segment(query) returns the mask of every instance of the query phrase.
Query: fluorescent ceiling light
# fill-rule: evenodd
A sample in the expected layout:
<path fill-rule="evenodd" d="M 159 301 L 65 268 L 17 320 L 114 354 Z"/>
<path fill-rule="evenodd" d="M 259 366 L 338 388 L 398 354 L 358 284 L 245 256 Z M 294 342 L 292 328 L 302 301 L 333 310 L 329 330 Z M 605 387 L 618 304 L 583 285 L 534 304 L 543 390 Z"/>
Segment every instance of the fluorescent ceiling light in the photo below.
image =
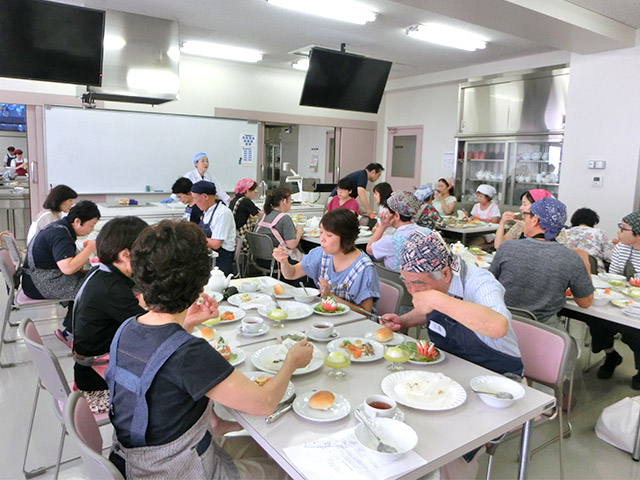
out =
<path fill-rule="evenodd" d="M 204 42 L 192 41 L 183 42 L 181 49 L 181 53 L 207 57 L 246 62 L 254 63 L 262 60 L 262 53 L 257 51 L 248 49 Z"/>
<path fill-rule="evenodd" d="M 126 41 L 124 38 L 114 35 L 105 35 L 103 41 L 103 45 L 106 50 L 121 50 L 126 45 Z"/>
<path fill-rule="evenodd" d="M 309 67 L 309 60 L 310 59 L 307 58 L 303 59 L 297 60 L 291 63 L 293 68 L 298 70 L 307 71 Z"/>
<path fill-rule="evenodd" d="M 337 0 L 265 0 L 269 3 L 281 7 L 327 18 L 363 25 L 369 22 L 375 21 L 378 13 L 368 10 L 367 6 L 347 1 Z"/>
<path fill-rule="evenodd" d="M 172 60 L 176 62 L 180 61 L 180 49 L 175 46 L 171 46 L 167 51 L 167 56 Z"/>
<path fill-rule="evenodd" d="M 488 41 L 478 36 L 459 29 L 437 24 L 428 24 L 426 25 L 414 25 L 406 27 L 405 31 L 408 36 L 433 43 L 469 51 L 474 51 L 478 49 L 485 49 Z"/>

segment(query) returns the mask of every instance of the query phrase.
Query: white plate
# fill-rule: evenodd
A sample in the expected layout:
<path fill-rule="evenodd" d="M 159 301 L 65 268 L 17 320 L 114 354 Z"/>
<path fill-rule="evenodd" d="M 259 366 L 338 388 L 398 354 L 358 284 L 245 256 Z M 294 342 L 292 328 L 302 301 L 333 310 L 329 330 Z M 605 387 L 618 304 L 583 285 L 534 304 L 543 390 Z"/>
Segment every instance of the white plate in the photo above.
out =
<path fill-rule="evenodd" d="M 233 359 L 235 360 L 229 362 L 232 366 L 236 366 L 240 364 L 245 361 L 246 357 L 246 352 L 243 350 L 237 347 L 231 347 L 231 353 L 237 355 L 236 359 Z"/>
<path fill-rule="evenodd" d="M 240 335 L 252 337 L 255 336 L 260 336 L 265 334 L 270 330 L 269 326 L 264 323 L 260 326 L 260 329 L 256 332 L 247 332 L 243 331 L 242 326 L 243 325 L 238 325 L 236 328 L 236 332 Z"/>
<path fill-rule="evenodd" d="M 334 393 L 335 399 L 334 403 L 328 410 L 318 410 L 310 408 L 308 404 L 310 397 L 317 391 L 309 391 L 297 397 L 293 403 L 293 410 L 300 416 L 305 419 L 317 422 L 329 422 L 341 419 L 347 416 L 351 412 L 351 407 L 347 399 L 341 395 Z"/>
<path fill-rule="evenodd" d="M 288 315 L 283 321 L 300 320 L 308 317 L 315 312 L 309 304 L 292 301 L 282 301 L 277 303 L 279 303 L 281 307 Z M 267 318 L 267 305 L 259 305 L 257 308 L 259 314 Z"/>
<path fill-rule="evenodd" d="M 373 232 L 369 231 L 365 231 L 361 230 L 358 236 L 361 237 L 368 237 L 373 235 Z"/>
<path fill-rule="evenodd" d="M 367 339 L 360 337 L 343 337 L 332 341 L 327 344 L 327 350 L 330 352 L 338 351 L 344 354 L 349 353 L 346 349 L 340 347 L 340 345 L 343 341 L 347 340 L 354 344 L 358 340 L 363 343 L 370 343 L 374 349 L 373 355 L 367 355 L 363 354 L 360 358 L 351 358 L 351 362 L 369 362 L 378 360 L 383 357 L 384 350 L 384 346 L 380 343 L 374 340 Z"/>
<path fill-rule="evenodd" d="M 207 294 L 210 297 L 216 300 L 217 303 L 220 303 L 223 299 L 224 298 L 222 293 L 214 291 L 206 291 L 206 289 L 203 293 Z"/>
<path fill-rule="evenodd" d="M 219 317 L 205 321 L 202 325 L 209 326 L 223 325 L 235 322 L 242 319 L 245 315 L 245 311 L 239 308 L 230 306 L 220 306 L 218 309 L 220 315 L 226 312 L 230 312 L 234 314 L 234 319 L 232 320 L 218 321 Z"/>
<path fill-rule="evenodd" d="M 245 305 L 251 302 L 263 302 L 271 300 L 269 296 L 261 293 L 252 292 L 250 293 L 241 293 L 235 294 L 229 297 L 227 301 L 232 305 L 238 307 Z M 255 308 L 255 305 L 252 307 Z"/>
<path fill-rule="evenodd" d="M 290 286 L 290 285 L 279 282 L 275 282 L 260 290 L 267 295 L 274 295 L 278 299 L 288 299 L 293 297 L 294 293 L 295 287 Z M 277 284 L 280 285 L 284 288 L 284 293 L 280 295 L 275 294 L 273 286 Z"/>
<path fill-rule="evenodd" d="M 398 421 L 403 422 L 405 418 L 405 416 L 404 412 L 397 407 L 396 406 L 396 411 L 392 417 L 379 417 L 382 418 L 390 418 Z M 363 414 L 364 412 L 364 404 L 359 405 L 355 410 L 360 410 Z"/>
<path fill-rule="evenodd" d="M 623 275 L 608 273 L 600 272 L 602 273 L 598 273 L 598 276 L 608 282 L 608 281 L 615 280 L 626 282 L 626 277 Z"/>
<path fill-rule="evenodd" d="M 320 308 L 321 304 L 321 302 L 312 305 L 313 310 L 313 314 L 314 313 L 321 315 L 332 316 L 341 315 L 349 312 L 350 308 L 343 304 L 339 303 L 338 304 L 338 309 L 337 311 L 332 313 L 320 311 L 319 309 L 316 309 L 316 307 Z"/>
<path fill-rule="evenodd" d="M 458 383 L 440 373 L 411 370 L 405 370 L 388 375 L 381 381 L 381 387 L 384 393 L 400 404 L 421 410 L 436 411 L 453 409 L 463 404 L 467 397 L 465 389 Z M 407 384 L 418 384 L 418 389 L 415 394 L 406 394 Z M 439 394 L 435 392 L 443 391 Z"/>
<path fill-rule="evenodd" d="M 275 373 L 280 369 L 282 362 L 274 365 L 270 363 L 272 360 L 285 358 L 288 351 L 284 346 L 279 344 L 266 346 L 254 352 L 251 358 L 253 365 L 257 368 L 264 371 Z M 324 358 L 322 352 L 314 346 L 313 357 L 311 361 L 306 367 L 297 369 L 293 373 L 293 375 L 298 375 L 312 372 L 322 367 Z"/>
<path fill-rule="evenodd" d="M 640 319 L 640 314 L 636 313 L 632 311 L 628 308 L 624 308 L 622 311 L 624 314 L 633 318 Z"/>
<path fill-rule="evenodd" d="M 625 297 L 622 293 L 615 291 L 609 289 L 609 293 L 605 293 L 604 289 L 599 289 L 599 288 L 595 290 L 595 292 L 604 297 L 608 297 L 610 301 L 611 300 L 617 300 L 622 299 Z"/>
<path fill-rule="evenodd" d="M 304 332 L 308 339 L 321 342 L 328 342 L 335 339 L 339 337 L 339 333 L 336 329 L 329 337 L 325 338 L 321 338 L 314 336 L 313 335 L 310 331 L 311 330 L 308 330 Z"/>
<path fill-rule="evenodd" d="M 377 340 L 376 339 L 376 332 L 369 332 L 364 335 L 364 338 L 377 341 L 382 344 L 389 345 L 397 345 L 404 342 L 404 337 L 401 335 L 397 333 L 393 332 L 393 337 L 389 340 L 384 342 Z"/>
<path fill-rule="evenodd" d="M 626 300 L 612 299 L 610 302 L 615 306 L 619 308 L 626 308 L 631 305 L 633 305 L 631 304 L 640 305 L 640 303 L 632 301 L 633 300 Z"/>
<path fill-rule="evenodd" d="M 273 377 L 275 375 L 267 372 L 259 371 L 252 371 L 248 372 L 242 372 L 252 381 L 254 381 L 261 376 L 269 377 Z M 283 402 L 289 399 L 295 392 L 294 386 L 291 381 L 289 381 L 285 392 L 280 402 Z"/>

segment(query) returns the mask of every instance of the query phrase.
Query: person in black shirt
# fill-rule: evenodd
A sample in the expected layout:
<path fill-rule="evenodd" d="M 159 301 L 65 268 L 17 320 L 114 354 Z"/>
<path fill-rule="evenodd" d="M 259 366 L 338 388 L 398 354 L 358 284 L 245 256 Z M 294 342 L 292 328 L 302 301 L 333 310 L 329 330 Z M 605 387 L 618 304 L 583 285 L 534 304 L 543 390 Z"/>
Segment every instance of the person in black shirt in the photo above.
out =
<path fill-rule="evenodd" d="M 195 203 L 195 201 L 191 193 L 192 181 L 186 177 L 181 177 L 172 185 L 172 193 L 175 194 L 182 203 L 187 205 L 183 215 L 183 219 L 199 224 L 202 219 L 203 213 Z"/>
<path fill-rule="evenodd" d="M 359 199 L 367 214 L 371 218 L 373 218 L 373 210 L 370 205 L 367 198 L 366 192 L 367 182 L 375 182 L 380 178 L 381 174 L 384 169 L 382 165 L 378 163 L 371 163 L 366 166 L 364 170 L 359 170 L 351 173 L 342 178 L 350 178 L 354 183 L 356 188 L 352 189 L 351 196 Z M 330 198 L 337 195 L 337 189 L 336 188 L 330 193 Z"/>
<path fill-rule="evenodd" d="M 231 200 L 229 207 L 233 213 L 238 237 L 242 238 L 242 251 L 248 251 L 248 246 L 245 241 L 245 232 L 249 231 L 253 233 L 258 217 L 262 211 L 254 204 L 253 200 L 255 196 L 257 185 L 255 181 L 249 178 L 243 178 L 237 182 L 234 192 L 236 193 L 235 197 Z"/>
<path fill-rule="evenodd" d="M 73 349 L 76 362 L 74 366 L 74 374 L 76 385 L 80 390 L 87 391 L 105 390 L 107 386 L 103 378 L 90 364 L 94 363 L 91 357 L 99 357 L 108 353 L 112 339 L 122 322 L 129 318 L 146 312 L 132 291 L 134 283 L 131 279 L 130 251 L 135 240 L 149 224 L 137 217 L 116 217 L 105 224 L 97 238 L 97 253 L 102 265 L 92 270 L 81 287 L 73 309 L 74 340 Z"/>

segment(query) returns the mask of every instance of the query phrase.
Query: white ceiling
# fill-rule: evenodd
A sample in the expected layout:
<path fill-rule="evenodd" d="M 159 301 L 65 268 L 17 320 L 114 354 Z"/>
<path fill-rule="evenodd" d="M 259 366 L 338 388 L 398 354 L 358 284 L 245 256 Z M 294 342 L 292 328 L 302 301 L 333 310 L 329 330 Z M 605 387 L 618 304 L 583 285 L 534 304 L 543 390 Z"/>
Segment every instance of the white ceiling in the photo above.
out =
<path fill-rule="evenodd" d="M 633 46 L 636 38 L 636 28 L 640 28 L 640 0 L 546 0 L 356 0 L 379 13 L 376 22 L 361 26 L 312 16 L 275 7 L 262 0 L 59 0 L 66 3 L 102 9 L 111 9 L 179 21 L 181 40 L 203 40 L 255 49 L 265 53 L 260 65 L 277 68 L 290 69 L 295 56 L 288 53 L 309 45 L 317 45 L 338 49 L 343 42 L 347 44 L 347 51 L 393 61 L 391 78 L 399 78 L 559 50 L 572 51 L 585 54 Z M 468 52 L 434 45 L 407 37 L 403 29 L 409 25 L 432 21 L 463 28 L 486 37 L 490 43 L 484 51 Z"/>

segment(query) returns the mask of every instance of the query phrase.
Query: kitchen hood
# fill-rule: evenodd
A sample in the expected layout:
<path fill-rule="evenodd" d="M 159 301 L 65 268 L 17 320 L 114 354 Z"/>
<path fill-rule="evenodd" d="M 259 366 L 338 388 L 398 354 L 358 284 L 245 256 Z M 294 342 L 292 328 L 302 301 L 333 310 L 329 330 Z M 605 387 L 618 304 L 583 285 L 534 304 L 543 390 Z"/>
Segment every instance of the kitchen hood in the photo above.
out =
<path fill-rule="evenodd" d="M 180 80 L 179 75 L 179 22 L 140 15 L 110 10 L 106 9 L 102 87 L 78 87 L 78 95 L 86 104 L 92 104 L 96 100 L 151 104 L 160 104 L 179 99 Z"/>

